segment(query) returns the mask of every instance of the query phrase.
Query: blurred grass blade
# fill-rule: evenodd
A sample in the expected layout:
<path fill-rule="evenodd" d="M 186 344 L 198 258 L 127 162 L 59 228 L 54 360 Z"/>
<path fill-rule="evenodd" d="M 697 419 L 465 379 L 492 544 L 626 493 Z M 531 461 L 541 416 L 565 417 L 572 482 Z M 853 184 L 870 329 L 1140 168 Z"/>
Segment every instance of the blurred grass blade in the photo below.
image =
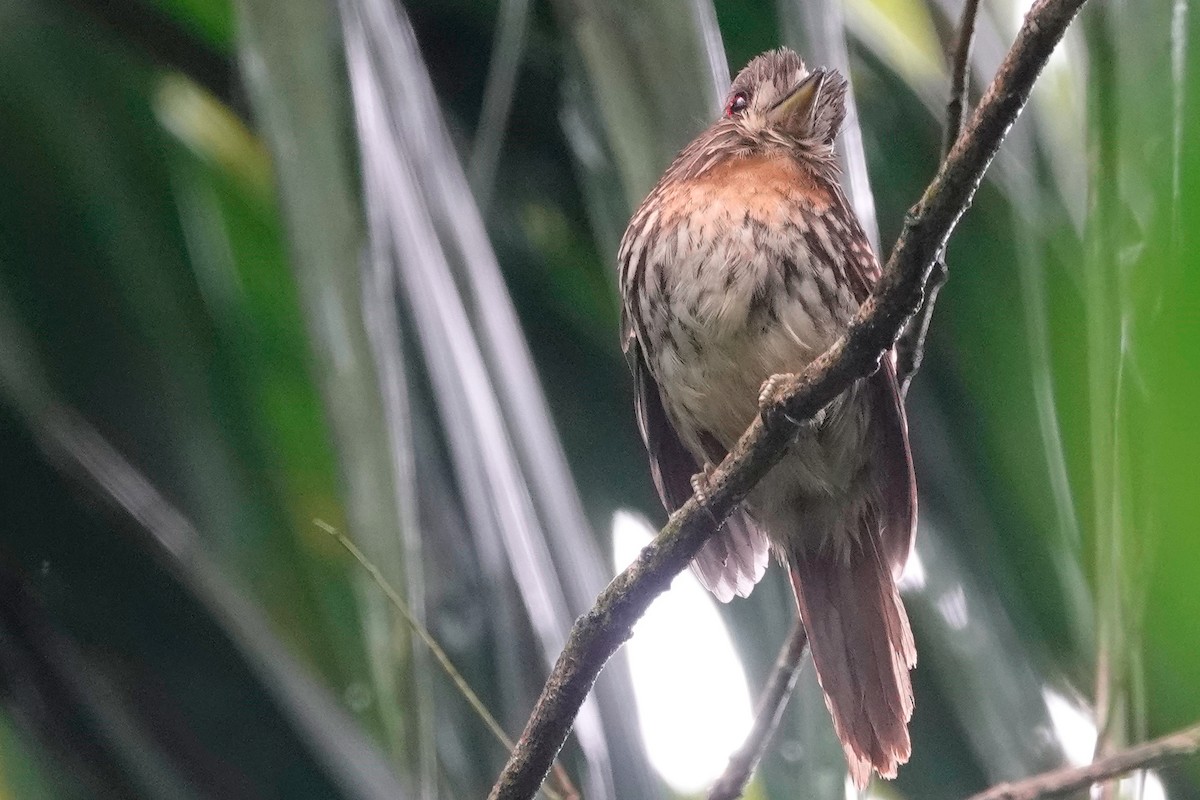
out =
<path fill-rule="evenodd" d="M 1032 223 L 1044 213 L 1040 211 L 1045 200 L 1032 182 L 1032 176 L 1020 169 L 1006 170 L 1006 185 L 1021 213 L 1014 217 L 1015 265 L 1018 269 L 1032 393 L 1042 448 L 1043 460 L 1038 472 L 1044 467 L 1047 489 L 1054 509 L 1054 525 L 1047 528 L 1044 546 L 1057 579 L 1056 594 L 1061 604 L 1061 614 L 1070 636 L 1069 649 L 1076 653 L 1090 652 L 1094 645 L 1093 600 L 1082 564 L 1083 544 L 1075 496 L 1072 491 L 1055 383 L 1047 271 L 1055 266 L 1042 257 L 1042 227 Z M 1018 137 L 1012 146 L 1020 152 L 1022 145 L 1033 145 L 1028 137 Z M 1031 162 L 1035 157 L 1031 147 L 1022 154 Z"/>
<path fill-rule="evenodd" d="M 1196 592 L 1195 568 L 1200 561 L 1200 539 L 1196 535 L 1196 520 L 1200 518 L 1200 493 L 1196 493 L 1196 455 L 1200 450 L 1200 428 L 1195 421 L 1200 389 L 1200 314 L 1200 284 L 1196 269 L 1196 231 L 1200 229 L 1200 28 L 1196 3 L 1176 2 L 1155 11 L 1172 36 L 1169 52 L 1148 26 L 1142 27 L 1135 8 L 1122 9 L 1119 26 L 1135 26 L 1137 37 L 1122 43 L 1122 57 L 1130 58 L 1128 73 L 1122 70 L 1126 162 L 1121 179 L 1149 190 L 1141 195 L 1135 217 L 1145 225 L 1144 246 L 1134 252 L 1129 268 L 1130 288 L 1135 312 L 1129 354 L 1135 368 L 1131 380 L 1143 387 L 1149 410 L 1140 436 L 1130 436 L 1139 526 L 1147 556 L 1144 645 L 1150 729 L 1154 733 L 1167 730 L 1176 720 L 1200 718 L 1200 697 L 1194 688 L 1200 680 L 1200 649 L 1195 646 L 1200 615 L 1200 592 Z M 1193 761 L 1172 788 L 1172 797 L 1194 795 L 1200 783 L 1200 763 Z M 1165 109 L 1171 109 L 1171 126 L 1163 125 Z"/>
<path fill-rule="evenodd" d="M 728 82 L 728 69 L 723 54 L 716 54 L 720 42 L 710 21 L 715 17 L 710 0 L 607 0 L 593 3 L 574 0 L 556 0 L 556 11 L 571 38 L 597 110 L 607 146 L 612 150 L 625 195 L 626 215 L 646 195 L 663 169 L 692 136 L 717 116 Z"/>
<path fill-rule="evenodd" d="M 317 0 L 244 0 L 238 3 L 240 53 L 252 99 L 273 156 L 290 243 L 290 253 L 305 307 L 324 397 L 347 490 L 348 531 L 393 585 L 408 588 L 397 489 L 396 465 L 404 459 L 396 425 L 390 426 L 382 398 L 395 398 L 400 379 L 392 363 L 392 374 L 378 375 L 364 316 L 360 263 L 363 228 L 350 164 L 352 143 L 345 138 L 344 85 L 335 52 L 336 30 L 327 5 Z M 421 686 L 428 686 L 428 664 L 420 676 L 411 671 L 416 665 L 401 660 L 394 641 L 394 624 L 385 600 L 364 586 L 360 594 L 370 644 L 373 679 L 394 755 L 423 783 L 422 793 L 432 791 L 431 745 L 426 740 L 434 735 L 428 702 L 404 702 Z M 381 393 L 381 378 L 390 382 Z"/>
<path fill-rule="evenodd" d="M 404 550 L 407 606 L 417 626 L 424 626 L 426 618 L 426 586 L 419 514 L 415 447 L 409 391 L 409 375 L 402 350 L 402 329 L 397 315 L 395 273 L 380 247 L 384 243 L 373 238 L 368 256 L 369 266 L 364 281 L 362 300 L 363 318 L 380 382 L 380 390 L 392 462 L 397 513 Z M 436 740 L 433 730 L 434 716 L 432 674 L 429 652 L 423 646 L 412 646 L 411 655 L 415 677 L 412 694 L 416 702 L 416 715 L 426 732 L 418 741 L 422 751 L 418 760 L 422 772 L 420 782 L 422 797 L 437 797 L 438 778 Z M 421 630 L 413 630 L 417 638 L 421 638 Z"/>
<path fill-rule="evenodd" d="M 716 112 L 722 108 L 731 82 L 730 71 L 720 31 L 717 22 L 716 10 L 712 0 L 690 0 L 690 16 L 696 30 L 697 44 L 707 64 L 709 80 L 705 84 L 710 90 L 709 104 Z"/>
<path fill-rule="evenodd" d="M 846 97 L 846 115 L 838 145 L 838 154 L 843 174 L 843 186 L 873 248 L 883 259 L 874 199 L 870 185 L 847 42 L 843 0 L 778 0 L 777 5 L 784 42 L 799 52 L 809 67 L 824 66 L 838 70 L 850 82 Z"/>
<path fill-rule="evenodd" d="M 1085 20 L 1093 60 L 1092 147 L 1097 164 L 1093 186 L 1089 268 L 1085 274 L 1084 300 L 1087 322 L 1087 356 L 1092 488 L 1096 501 L 1092 525 L 1096 556 L 1095 575 L 1097 595 L 1097 642 L 1095 700 L 1101 735 L 1097 746 L 1098 754 L 1108 754 L 1128 743 L 1132 713 L 1130 690 L 1132 641 L 1125 582 L 1127 561 L 1133 554 L 1127 552 L 1128 497 L 1122 485 L 1120 439 L 1122 405 L 1121 364 L 1123 329 L 1122 289 L 1118 268 L 1118 196 L 1107 189 L 1118 182 L 1117 77 L 1112 59 L 1114 43 L 1106 8 L 1091 9 Z"/>
<path fill-rule="evenodd" d="M 347 52 L 364 161 L 365 195 L 371 218 L 371 236 L 390 253 L 420 341 L 475 535 L 492 539 L 481 550 L 501 542 L 548 665 L 556 657 L 574 615 L 569 610 L 587 607 L 607 576 L 586 523 L 530 357 L 475 203 L 442 123 L 434 95 L 407 22 L 379 2 L 344 3 Z M 589 703 L 575 728 L 588 759 L 592 796 L 612 796 L 613 788 L 607 745 L 595 706 Z M 615 702 L 603 721 L 615 742 L 629 741 L 630 721 Z M 600 685 L 601 704 L 628 695 L 612 674 Z M 622 776 L 633 785 L 645 780 L 632 768 Z"/>
<path fill-rule="evenodd" d="M 943 48 L 927 0 L 846 0 L 844 15 L 848 33 L 861 46 L 892 70 L 906 90 L 913 93 L 940 122 L 943 115 L 946 97 L 945 89 Z M 942 5 L 953 4 L 954 10 L 947 15 L 951 19 L 958 17 L 958 0 L 944 0 Z M 997 53 L 997 61 L 1004 51 L 1006 46 Z"/>
<path fill-rule="evenodd" d="M 588 227 L 605 266 L 604 274 L 615 292 L 617 272 L 614 266 L 609 266 L 609 258 L 614 257 L 635 201 L 628 194 L 614 150 L 608 141 L 604 120 L 597 106 L 595 92 L 581 69 L 570 69 L 563 81 L 560 124 L 580 178 L 579 182 L 588 216 Z"/>
<path fill-rule="evenodd" d="M 396 139 L 391 117 L 411 109 L 393 109 L 402 99 L 393 72 L 395 40 L 406 34 L 388 8 L 347 3 L 343 10 L 346 32 L 347 57 L 363 154 L 365 195 L 372 225 L 371 236 L 385 243 L 384 252 L 399 272 L 435 387 L 438 404 L 452 405 L 462 416 L 443 411 L 443 418 L 459 424 L 447 424 L 458 469 L 475 473 L 472 481 L 483 492 L 476 502 L 469 502 L 478 529 L 495 513 L 502 531 L 501 540 L 511 547 L 518 576 L 522 591 L 532 592 L 529 611 L 550 659 L 566 635 L 565 619 L 554 610 L 565 606 L 558 588 L 548 578 L 553 572 L 544 544 L 535 542 L 536 519 L 503 425 L 502 415 L 463 305 L 416 177 L 406 141 Z M 394 36 L 376 38 L 367 31 L 385 30 Z M 428 125 L 429 115 L 422 115 L 423 125 Z"/>
<path fill-rule="evenodd" d="M 521 58 L 524 51 L 530 12 L 531 0 L 501 0 L 497 31 L 493 38 L 491 58 L 478 127 L 475 134 L 469 167 L 470 183 L 479 208 L 484 212 L 489 206 L 493 191 L 498 158 L 506 133 Z"/>
<path fill-rule="evenodd" d="M 494 388 L 497 406 L 540 524 L 539 536 L 545 540 L 570 608 L 583 611 L 608 581 L 610 573 L 589 528 L 525 338 L 486 230 L 439 112 L 431 84 L 410 29 L 406 28 L 390 39 L 392 58 L 381 58 L 382 75 L 390 75 L 389 105 L 397 109 L 391 113 L 395 133 L 410 155 L 408 161 L 439 237 L 435 244 L 454 276 L 470 331 L 455 331 L 476 341 L 487 380 Z M 391 29 L 385 18 L 374 21 Z"/>
<path fill-rule="evenodd" d="M 1093 504 L 1090 526 L 1094 550 L 1097 609 L 1096 705 L 1103 732 L 1098 748 L 1105 752 L 1145 738 L 1175 720 L 1200 713 L 1200 705 L 1178 687 L 1200 673 L 1200 662 L 1192 652 L 1180 652 L 1172 637 L 1196 638 L 1192 582 L 1181 577 L 1175 564 L 1193 550 L 1194 492 L 1180 485 L 1179 472 L 1196 442 L 1194 420 L 1195 370 L 1184 365 L 1194 358 L 1195 275 L 1188 252 L 1188 227 L 1194 227 L 1196 182 L 1194 140 L 1197 76 L 1194 46 L 1197 21 L 1180 5 L 1162 4 L 1138 14 L 1132 9 L 1099 6 L 1086 18 L 1085 32 L 1091 70 L 1089 116 L 1090 186 L 1083 301 L 1086 318 L 1088 451 Z M 1151 44 L 1141 25 L 1171 34 L 1171 48 Z M 1176 331 L 1169 345 L 1162 335 L 1169 327 Z M 1124 33 L 1132 24 L 1140 35 L 1130 38 Z"/>

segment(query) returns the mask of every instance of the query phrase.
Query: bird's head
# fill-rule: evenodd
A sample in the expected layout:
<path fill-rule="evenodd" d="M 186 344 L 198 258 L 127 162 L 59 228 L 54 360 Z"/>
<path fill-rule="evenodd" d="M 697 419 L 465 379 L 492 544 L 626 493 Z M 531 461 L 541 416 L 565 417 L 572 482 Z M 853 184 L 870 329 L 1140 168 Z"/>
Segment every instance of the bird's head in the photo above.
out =
<path fill-rule="evenodd" d="M 762 53 L 749 62 L 732 83 L 724 108 L 724 120 L 734 125 L 747 139 L 805 145 L 818 148 L 831 147 L 845 116 L 846 81 L 837 71 L 826 69 L 808 70 L 799 56 L 787 47 Z"/>

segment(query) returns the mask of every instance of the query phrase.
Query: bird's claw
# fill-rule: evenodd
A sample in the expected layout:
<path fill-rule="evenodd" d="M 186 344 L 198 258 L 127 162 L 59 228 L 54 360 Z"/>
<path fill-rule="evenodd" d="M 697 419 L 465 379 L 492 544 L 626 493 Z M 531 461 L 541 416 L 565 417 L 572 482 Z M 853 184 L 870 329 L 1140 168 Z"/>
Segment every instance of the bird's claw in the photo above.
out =
<path fill-rule="evenodd" d="M 694 474 L 690 480 L 694 493 L 700 505 L 707 506 L 709 497 L 712 489 L 712 477 L 715 471 L 712 464 L 706 462 L 703 467 L 701 472 Z"/>
<path fill-rule="evenodd" d="M 798 380 L 798 375 L 791 373 L 781 373 L 772 375 L 762 384 L 758 398 L 758 405 L 761 413 L 767 411 L 777 403 L 786 398 L 794 388 Z"/>
<path fill-rule="evenodd" d="M 800 376 L 793 373 L 781 373 L 772 375 L 762 384 L 758 399 L 758 404 L 761 415 L 765 415 L 792 395 L 799 384 Z M 809 420 L 799 420 L 783 413 L 783 418 L 797 427 L 819 427 L 824 421 L 826 414 L 825 409 L 821 409 Z"/>
<path fill-rule="evenodd" d="M 716 468 L 710 463 L 706 461 L 701 472 L 694 474 L 691 478 L 691 484 L 697 501 L 715 523 L 719 524 L 721 522 L 709 507 L 709 501 L 713 488 L 713 476 Z"/>

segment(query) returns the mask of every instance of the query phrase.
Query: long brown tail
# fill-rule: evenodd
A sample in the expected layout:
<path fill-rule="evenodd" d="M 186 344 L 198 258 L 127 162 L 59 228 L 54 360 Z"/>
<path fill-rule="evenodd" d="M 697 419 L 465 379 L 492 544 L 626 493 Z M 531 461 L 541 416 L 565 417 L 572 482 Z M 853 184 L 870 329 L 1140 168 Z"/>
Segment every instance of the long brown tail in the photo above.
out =
<path fill-rule="evenodd" d="M 886 778 L 895 777 L 899 765 L 907 761 L 912 751 L 907 726 L 913 710 L 913 695 L 909 671 L 916 663 L 916 651 L 909 622 L 890 569 L 877 545 L 878 530 L 863 530 L 848 559 L 824 550 L 818 553 L 795 553 L 789 558 L 791 576 L 802 620 L 807 630 L 817 675 L 857 787 L 865 788 L 873 768 Z"/>

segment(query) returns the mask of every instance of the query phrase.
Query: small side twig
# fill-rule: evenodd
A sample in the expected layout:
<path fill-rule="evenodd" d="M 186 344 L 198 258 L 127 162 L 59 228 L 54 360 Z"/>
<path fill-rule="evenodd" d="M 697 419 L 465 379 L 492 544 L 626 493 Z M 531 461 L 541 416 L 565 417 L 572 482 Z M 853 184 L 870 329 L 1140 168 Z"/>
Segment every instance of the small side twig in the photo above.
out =
<path fill-rule="evenodd" d="M 967 115 L 971 55 L 980 0 L 965 0 L 951 62 L 950 88 L 942 146 L 942 158 L 947 156 L 961 133 Z M 944 247 L 938 254 L 926 286 L 925 299 L 921 309 L 909 323 L 896 346 L 897 368 L 902 394 L 906 396 L 910 385 L 923 360 L 927 333 L 938 294 L 948 276 Z"/>
<path fill-rule="evenodd" d="M 794 434 L 796 421 L 810 420 L 857 380 L 874 373 L 910 318 L 920 310 L 933 262 L 972 200 L 984 174 L 1028 98 L 1033 85 L 1065 31 L 1086 0 L 1037 0 L 972 118 L 919 202 L 911 209 L 878 283 L 852 320 L 846 333 L 825 353 L 782 387 L 781 399 L 758 416 L 712 476 L 705 504 L 692 497 L 674 514 L 653 542 L 642 550 L 637 559 L 602 591 L 592 608 L 576 621 L 510 758 L 489 795 L 489 800 L 529 800 L 540 786 L 604 664 L 631 635 L 635 622 L 683 569 L 758 481 L 777 463 Z"/>
<path fill-rule="evenodd" d="M 778 726 L 798 678 L 807 644 L 807 633 L 801 621 L 798 617 L 779 655 L 755 708 L 755 721 L 742 747 L 732 755 L 725 770 L 710 790 L 707 800 L 737 800 L 742 794 L 774 733 Z"/>
<path fill-rule="evenodd" d="M 960 21 L 951 64 L 951 74 L 950 95 L 946 108 L 946 124 L 943 137 L 942 148 L 943 157 L 948 154 L 961 133 L 967 115 L 970 71 L 970 64 L 980 0 L 965 0 Z"/>
<path fill-rule="evenodd" d="M 967 800 L 1031 800 L 1068 794 L 1087 789 L 1095 784 L 1122 777 L 1133 771 L 1151 768 L 1171 760 L 1200 752 L 1200 723 L 1152 741 L 1130 747 L 1081 767 L 1066 768 L 1040 774 L 1021 781 L 1000 784 L 973 796 Z"/>

